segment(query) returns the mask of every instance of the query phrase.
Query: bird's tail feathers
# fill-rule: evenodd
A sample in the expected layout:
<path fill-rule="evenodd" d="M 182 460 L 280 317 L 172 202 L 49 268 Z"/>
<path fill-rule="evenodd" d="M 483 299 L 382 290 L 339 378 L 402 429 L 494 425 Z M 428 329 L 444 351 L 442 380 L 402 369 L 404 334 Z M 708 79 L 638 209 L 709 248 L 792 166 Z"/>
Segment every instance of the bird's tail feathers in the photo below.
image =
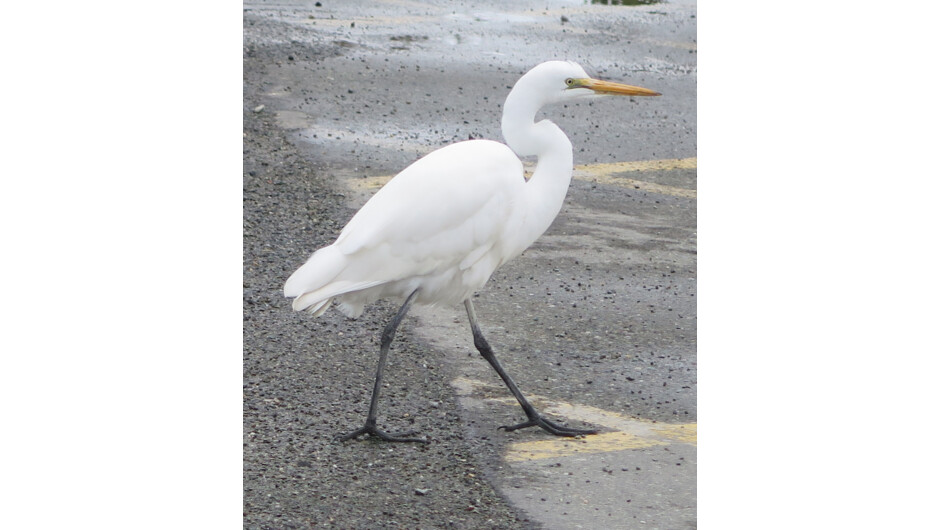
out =
<path fill-rule="evenodd" d="M 295 311 L 310 310 L 315 317 L 323 314 L 329 307 L 334 297 L 380 285 L 382 281 L 364 282 L 337 281 L 329 284 L 320 289 L 305 293 L 295 298 L 292 305 Z M 361 304 L 350 303 L 341 300 L 339 307 L 346 316 L 354 317 L 362 313 Z"/>
<path fill-rule="evenodd" d="M 337 276 L 344 266 L 346 259 L 338 249 L 331 245 L 315 251 L 306 262 L 289 277 L 284 286 L 284 296 L 289 297 L 296 297 L 308 292 L 319 288 L 328 283 Z"/>
<path fill-rule="evenodd" d="M 337 248 L 331 245 L 318 250 L 309 258 L 307 262 L 291 275 L 286 282 L 284 288 L 284 295 L 289 298 L 294 298 L 292 306 L 295 311 L 309 310 L 315 317 L 321 315 L 329 308 L 334 297 L 368 288 L 383 283 L 383 281 L 357 282 L 340 279 L 341 272 L 346 268 L 348 261 L 345 255 Z M 341 306 L 342 311 L 348 314 L 347 310 Z"/>
<path fill-rule="evenodd" d="M 313 317 L 318 317 L 327 311 L 331 305 L 332 301 L 332 297 L 324 300 L 320 300 L 310 305 L 306 305 L 304 299 L 303 301 L 304 295 L 295 299 L 292 305 L 294 310 L 299 311 L 307 310 L 311 313 Z"/>
<path fill-rule="evenodd" d="M 299 311 L 309 309 L 315 316 L 319 316 L 328 309 L 333 295 L 322 293 L 325 288 L 329 287 L 346 265 L 346 257 L 335 247 L 331 245 L 316 251 L 306 262 L 289 277 L 284 286 L 284 296 L 290 298 L 294 298 L 292 306 L 294 310 Z"/>

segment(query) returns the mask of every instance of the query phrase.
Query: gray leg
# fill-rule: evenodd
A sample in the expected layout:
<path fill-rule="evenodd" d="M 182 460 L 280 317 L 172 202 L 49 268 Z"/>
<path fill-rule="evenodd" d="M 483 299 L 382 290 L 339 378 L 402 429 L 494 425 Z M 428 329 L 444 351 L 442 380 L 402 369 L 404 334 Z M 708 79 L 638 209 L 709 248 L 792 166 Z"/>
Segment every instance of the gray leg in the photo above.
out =
<path fill-rule="evenodd" d="M 347 434 L 339 436 L 338 440 L 345 441 L 359 436 L 363 434 L 370 434 L 386 441 L 399 442 L 415 442 L 428 443 L 425 439 L 407 437 L 411 432 L 396 436 L 391 435 L 377 428 L 376 424 L 377 408 L 384 368 L 390 346 L 398 327 L 412 304 L 414 298 L 418 291 L 414 290 L 408 297 L 397 313 L 387 325 L 382 333 L 380 349 L 380 356 L 368 414 L 364 427 Z"/>
<path fill-rule="evenodd" d="M 471 300 L 467 298 L 465 305 L 470 323 L 476 348 L 495 370 L 515 397 L 528 417 L 528 421 L 516 425 L 498 427 L 510 431 L 533 426 L 538 426 L 552 434 L 560 436 L 573 436 L 595 434 L 597 430 L 574 429 L 557 424 L 543 417 L 526 399 L 512 379 L 505 371 L 497 360 L 493 351 L 483 336 L 477 323 L 474 309 Z"/>

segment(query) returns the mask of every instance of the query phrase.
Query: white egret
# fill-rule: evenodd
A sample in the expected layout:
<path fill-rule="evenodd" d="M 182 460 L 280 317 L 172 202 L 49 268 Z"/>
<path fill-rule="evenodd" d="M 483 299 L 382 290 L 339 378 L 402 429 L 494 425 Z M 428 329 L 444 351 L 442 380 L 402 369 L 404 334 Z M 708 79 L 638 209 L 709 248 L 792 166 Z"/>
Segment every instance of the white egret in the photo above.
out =
<path fill-rule="evenodd" d="M 366 433 L 390 441 L 426 441 L 419 438 L 389 435 L 376 426 L 377 404 L 388 350 L 400 323 L 412 304 L 464 304 L 476 348 L 497 372 L 522 407 L 528 419 L 517 425 L 500 427 L 508 431 L 533 426 L 564 437 L 597 432 L 558 425 L 542 416 L 528 401 L 498 361 L 479 329 L 471 297 L 499 266 L 520 254 L 548 229 L 562 206 L 573 172 L 572 144 L 560 128 L 548 120 L 534 122 L 537 111 L 548 104 L 606 95 L 659 96 L 657 92 L 639 87 L 592 79 L 575 62 L 553 61 L 539 64 L 518 80 L 506 98 L 501 125 L 506 144 L 485 140 L 467 140 L 447 146 L 422 157 L 393 178 L 354 215 L 333 244 L 318 250 L 285 282 L 284 295 L 293 299 L 293 310 L 307 310 L 319 317 L 334 301 L 342 313 L 355 319 L 367 305 L 383 297 L 405 301 L 385 328 L 381 338 L 379 363 L 365 426 L 341 437 L 343 441 Z M 527 181 L 519 156 L 537 156 L 537 168 Z"/>

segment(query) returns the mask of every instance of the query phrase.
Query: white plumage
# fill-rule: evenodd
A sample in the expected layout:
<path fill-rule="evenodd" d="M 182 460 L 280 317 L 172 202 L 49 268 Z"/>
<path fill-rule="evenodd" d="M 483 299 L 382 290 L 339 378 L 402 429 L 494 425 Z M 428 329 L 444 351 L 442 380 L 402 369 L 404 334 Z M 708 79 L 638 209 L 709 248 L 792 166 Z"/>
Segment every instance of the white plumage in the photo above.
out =
<path fill-rule="evenodd" d="M 424 441 L 388 435 L 375 427 L 376 407 L 384 363 L 395 330 L 411 304 L 465 303 L 477 348 L 508 385 L 530 420 L 507 430 L 537 425 L 556 435 L 571 436 L 595 432 L 558 426 L 537 413 L 498 363 L 476 324 L 471 295 L 483 286 L 497 268 L 523 252 L 549 227 L 561 208 L 571 179 L 573 164 L 571 143 L 562 131 L 549 120 L 533 121 L 540 108 L 547 104 L 605 94 L 659 96 L 649 89 L 590 79 L 581 67 L 571 62 L 553 61 L 537 65 L 518 81 L 508 96 L 503 109 L 502 129 L 507 145 L 483 139 L 456 143 L 427 154 L 394 177 L 355 214 L 332 245 L 319 249 L 285 282 L 284 295 L 293 298 L 293 309 L 322 315 L 334 300 L 341 311 L 350 318 L 360 316 L 366 305 L 380 298 L 405 299 L 405 303 L 383 333 L 380 359 L 367 424 L 343 439 L 369 433 L 391 441 Z M 539 164 L 527 182 L 519 156 L 537 156 Z"/>
<path fill-rule="evenodd" d="M 289 278 L 285 286 L 285 295 L 294 298 L 294 310 L 308 309 L 318 314 L 327 309 L 330 299 L 336 300 L 341 311 L 349 317 L 360 316 L 364 306 L 380 298 L 404 298 L 420 286 L 417 303 L 460 303 L 483 285 L 498 266 L 520 253 L 532 242 L 520 242 L 514 233 L 522 220 L 518 206 L 524 195 L 525 182 L 521 162 L 506 145 L 486 140 L 473 140 L 450 145 L 425 156 L 394 177 L 359 210 L 332 245 L 319 250 Z"/>

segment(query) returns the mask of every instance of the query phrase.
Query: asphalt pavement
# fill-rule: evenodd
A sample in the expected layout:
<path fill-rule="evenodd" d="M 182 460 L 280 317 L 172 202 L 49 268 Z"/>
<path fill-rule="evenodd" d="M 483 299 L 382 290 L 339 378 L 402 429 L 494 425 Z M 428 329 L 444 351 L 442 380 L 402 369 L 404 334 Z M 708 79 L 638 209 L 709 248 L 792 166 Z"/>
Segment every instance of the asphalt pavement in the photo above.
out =
<path fill-rule="evenodd" d="M 696 56 L 694 3 L 615 6 L 545 1 L 512 3 L 386 2 L 246 2 L 244 19 L 245 219 L 244 504 L 245 528 L 376 527 L 453 528 L 695 528 L 696 402 Z M 396 307 L 381 301 L 355 321 L 332 311 L 317 319 L 293 312 L 281 293 L 284 280 L 315 249 L 331 242 L 355 211 L 383 182 L 420 156 L 451 142 L 480 137 L 498 139 L 501 104 L 516 78 L 537 63 L 558 57 L 577 61 L 595 76 L 661 91 L 660 98 L 609 98 L 542 110 L 573 140 L 576 170 L 564 208 L 548 232 L 522 256 L 498 270 L 474 300 L 482 328 L 507 370 L 537 407 L 573 426 L 595 426 L 601 433 L 581 439 L 558 439 L 532 428 L 507 434 L 495 428 L 525 419 L 505 388 L 475 351 L 462 308 L 416 308 L 403 324 L 393 345 L 378 420 L 389 431 L 417 429 L 432 442 L 426 445 L 333 440 L 334 435 L 360 427 L 368 407 L 381 329 Z"/>

